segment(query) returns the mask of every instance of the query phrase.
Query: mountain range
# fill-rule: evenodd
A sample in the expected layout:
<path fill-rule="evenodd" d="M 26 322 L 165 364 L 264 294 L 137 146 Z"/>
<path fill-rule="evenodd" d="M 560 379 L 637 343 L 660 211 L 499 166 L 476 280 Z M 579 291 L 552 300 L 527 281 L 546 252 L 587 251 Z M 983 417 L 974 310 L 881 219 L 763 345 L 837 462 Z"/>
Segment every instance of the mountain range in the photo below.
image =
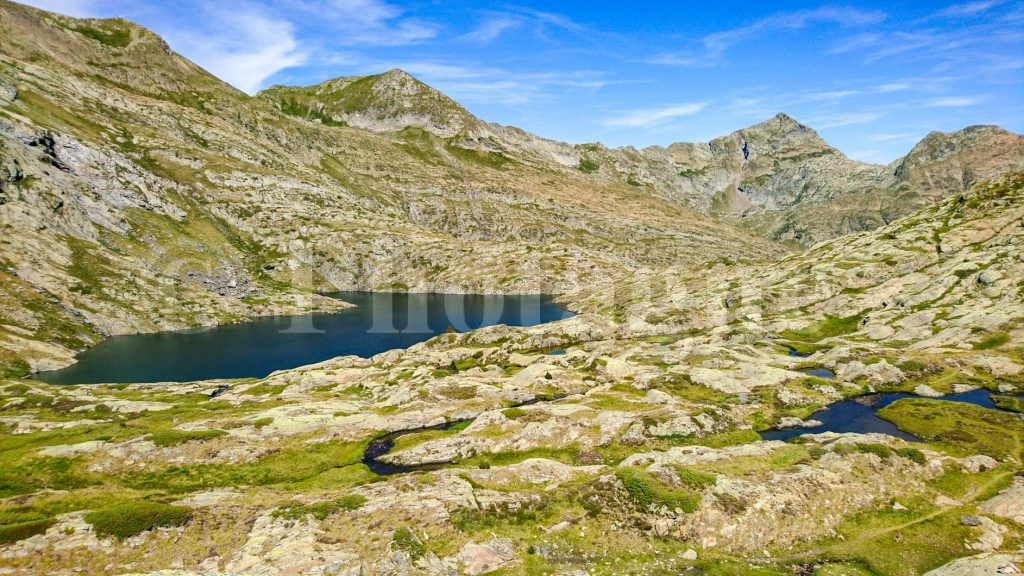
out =
<path fill-rule="evenodd" d="M 292 309 L 296 292 L 352 288 L 450 291 L 559 292 L 613 271 L 722 258 L 761 260 L 852 231 L 872 229 L 981 180 L 1024 166 L 1024 138 L 995 127 L 973 127 L 951 134 L 933 133 L 891 166 L 875 166 L 851 160 L 785 113 L 711 142 L 639 149 L 561 143 L 477 119 L 458 103 L 398 69 L 375 76 L 334 79 L 312 87 L 272 87 L 250 98 L 175 53 L 157 35 L 124 20 L 77 20 L 6 2 L 0 6 L 0 207 L 5 238 L 0 247 L 1 300 L 7 313 L 0 330 L 3 361 L 21 370 L 66 364 L 74 352 L 106 335 L 217 323 Z"/>
<path fill-rule="evenodd" d="M 181 576 L 377 575 L 381 576 L 700 574 L 783 576 L 1014 574 L 1024 563 L 1024 399 L 1024 138 L 992 125 L 929 134 L 902 158 L 884 166 L 854 161 L 786 113 L 708 142 L 639 148 L 564 143 L 479 119 L 456 101 L 400 70 L 244 94 L 174 52 L 160 37 L 124 19 L 76 19 L 0 0 L 0 574 Z M 257 316 L 338 310 L 350 305 L 323 293 L 341 290 L 551 294 L 575 316 L 524 328 L 499 324 L 462 333 L 452 331 L 368 358 L 348 355 L 251 378 L 133 384 L 55 385 L 30 376 L 73 363 L 76 354 L 110 336 L 240 322 Z"/>

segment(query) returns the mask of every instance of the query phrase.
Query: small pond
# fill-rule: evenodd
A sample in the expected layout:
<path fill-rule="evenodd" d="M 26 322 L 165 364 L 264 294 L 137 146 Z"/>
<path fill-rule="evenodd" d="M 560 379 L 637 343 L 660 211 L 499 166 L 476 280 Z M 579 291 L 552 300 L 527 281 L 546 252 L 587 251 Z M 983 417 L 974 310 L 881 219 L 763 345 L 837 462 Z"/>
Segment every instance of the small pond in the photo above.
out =
<path fill-rule="evenodd" d="M 837 402 L 812 414 L 808 419 L 823 422 L 820 427 L 777 429 L 761 432 L 761 437 L 766 440 L 785 440 L 805 434 L 813 434 L 825 432 L 848 433 L 881 433 L 901 438 L 910 441 L 921 441 L 916 436 L 900 430 L 893 424 L 877 416 L 877 411 L 903 398 L 915 398 L 919 396 L 907 393 L 881 393 L 861 396 Z M 946 395 L 935 399 L 947 401 L 968 403 L 988 408 L 997 409 L 988 389 L 978 389 L 967 392 Z"/>

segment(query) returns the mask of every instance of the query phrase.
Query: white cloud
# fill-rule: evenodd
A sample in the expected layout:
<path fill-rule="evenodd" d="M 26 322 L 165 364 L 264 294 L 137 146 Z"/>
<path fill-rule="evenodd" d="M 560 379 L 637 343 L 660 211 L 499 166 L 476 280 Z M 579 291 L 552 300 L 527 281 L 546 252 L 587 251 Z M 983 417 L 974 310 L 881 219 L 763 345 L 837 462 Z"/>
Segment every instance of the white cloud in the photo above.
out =
<path fill-rule="evenodd" d="M 876 23 L 887 18 L 884 12 L 861 10 L 849 7 L 823 7 L 816 9 L 777 13 L 757 20 L 748 25 L 707 35 L 701 39 L 702 49 L 688 54 L 664 53 L 648 59 L 647 63 L 682 67 L 705 66 L 718 59 L 735 44 L 750 38 L 778 31 L 802 29 L 814 24 L 835 24 L 841 26 L 860 26 Z"/>
<path fill-rule="evenodd" d="M 311 23 L 331 31 L 325 42 L 332 46 L 398 46 L 412 44 L 433 38 L 437 35 L 437 26 L 412 18 L 406 17 L 403 8 L 380 0 L 283 0 L 284 4 L 277 6 L 277 12 L 282 19 L 287 18 L 303 27 Z"/>
<path fill-rule="evenodd" d="M 804 100 L 812 102 L 835 101 L 859 94 L 860 92 L 856 90 L 837 90 L 831 91 L 812 92 L 805 95 Z"/>
<path fill-rule="evenodd" d="M 983 0 L 972 2 L 954 4 L 935 14 L 935 17 L 953 18 L 958 17 L 971 16 L 985 12 L 994 7 L 1002 3 L 1002 0 Z"/>
<path fill-rule="evenodd" d="M 812 122 L 811 125 L 819 129 L 827 129 L 868 123 L 878 119 L 885 115 L 879 112 L 863 112 L 861 113 L 855 113 L 831 115 L 820 120 L 820 122 Z"/>
<path fill-rule="evenodd" d="M 204 11 L 205 26 L 203 30 L 169 30 L 163 32 L 175 49 L 215 75 L 243 91 L 251 94 L 258 90 L 266 79 L 283 69 L 304 64 L 308 55 L 300 49 L 290 22 L 269 16 L 254 5 L 225 9 L 208 5 Z"/>
<path fill-rule="evenodd" d="M 497 15 L 487 19 L 483 22 L 475 29 L 463 35 L 461 38 L 465 40 L 482 43 L 486 43 L 494 41 L 505 32 L 520 27 L 523 23 L 523 18 L 512 15 Z"/>
<path fill-rule="evenodd" d="M 910 89 L 911 87 L 910 83 L 898 82 L 896 83 L 889 83 L 880 85 L 875 87 L 874 90 L 877 93 L 891 93 L 903 91 Z"/>
<path fill-rule="evenodd" d="M 760 19 L 749 25 L 734 29 L 709 35 L 704 38 L 703 43 L 710 53 L 715 54 L 723 52 L 736 42 L 755 35 L 778 30 L 792 30 L 804 28 L 814 23 L 830 23 L 845 26 L 858 26 L 875 23 L 885 19 L 886 15 L 881 12 L 860 10 L 848 7 L 824 7 L 815 9 L 780 13 Z"/>
<path fill-rule="evenodd" d="M 983 95 L 977 96 L 956 96 L 937 98 L 928 101 L 924 104 L 929 107 L 945 107 L 952 108 L 972 106 L 983 103 L 988 100 L 988 96 Z"/>
<path fill-rule="evenodd" d="M 648 127 L 675 118 L 697 114 L 706 107 L 708 103 L 687 103 L 663 108 L 638 110 L 616 118 L 609 119 L 606 124 L 610 126 L 627 127 Z"/>

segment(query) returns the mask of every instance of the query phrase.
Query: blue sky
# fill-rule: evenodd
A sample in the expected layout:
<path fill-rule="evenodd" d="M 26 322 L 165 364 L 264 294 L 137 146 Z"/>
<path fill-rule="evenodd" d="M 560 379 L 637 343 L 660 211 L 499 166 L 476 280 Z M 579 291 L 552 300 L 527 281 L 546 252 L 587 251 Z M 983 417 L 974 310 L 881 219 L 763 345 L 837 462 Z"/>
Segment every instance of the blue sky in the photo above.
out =
<path fill-rule="evenodd" d="M 823 4 L 800 2 L 607 2 L 499 3 L 468 0 L 389 1 L 385 0 L 184 0 L 31 0 L 32 5 L 77 16 L 123 16 L 164 36 L 175 50 L 250 94 L 272 84 L 312 84 L 337 76 L 370 74 L 400 67 L 450 95 L 482 119 L 520 127 L 557 140 L 638 146 L 708 140 L 784 111 L 812 127 L 847 155 L 864 161 L 888 162 L 903 154 L 930 130 L 954 130 L 973 124 L 997 124 L 1018 133 L 1024 131 L 1024 2 L 1000 1 Z"/>

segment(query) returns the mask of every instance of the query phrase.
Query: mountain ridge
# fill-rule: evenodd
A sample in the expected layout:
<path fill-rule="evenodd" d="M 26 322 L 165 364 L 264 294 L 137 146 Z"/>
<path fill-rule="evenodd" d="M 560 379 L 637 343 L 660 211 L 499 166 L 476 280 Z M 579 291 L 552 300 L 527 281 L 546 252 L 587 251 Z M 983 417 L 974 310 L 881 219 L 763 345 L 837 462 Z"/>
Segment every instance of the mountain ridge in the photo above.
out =
<path fill-rule="evenodd" d="M 284 86 L 248 97 L 176 54 L 154 34 L 124 21 L 79 20 L 0 2 L 0 211 L 9 240 L 0 250 L 10 290 L 0 292 L 8 308 L 21 310 L 0 339 L 0 347 L 36 368 L 68 363 L 75 351 L 108 335 L 235 321 L 258 314 L 287 312 L 299 293 L 337 288 L 509 292 L 564 292 L 603 273 L 685 262 L 768 258 L 789 252 L 775 240 L 800 248 L 851 231 L 868 229 L 1016 165 L 1020 137 L 999 135 L 1012 144 L 1002 157 L 990 150 L 979 160 L 957 151 L 991 139 L 979 130 L 908 162 L 900 195 L 892 195 L 878 167 L 851 161 L 786 113 L 705 143 L 641 149 L 559 143 L 513 128 L 480 121 L 450 98 L 401 71 L 321 82 L 322 93 L 338 95 L 341 113 L 366 112 L 359 121 L 379 131 L 309 116 L 328 113 L 307 101 L 298 117 L 280 109 Z M 925 195 L 915 189 L 915 177 L 938 162 L 947 168 L 979 166 L 968 178 L 943 178 Z M 529 273 L 508 270 L 509 261 L 532 267 Z M 103 272 L 84 275 L 87 261 Z"/>
<path fill-rule="evenodd" d="M 348 90 L 354 80 L 327 87 L 339 112 L 297 99 L 287 112 L 271 98 L 245 96 L 125 25 L 66 19 L 0 1 L 0 572 L 16 574 L 173 576 L 330 574 L 400 576 L 695 574 L 783 575 L 1015 573 L 1024 561 L 1024 404 L 1024 179 L 1017 136 L 986 127 L 929 136 L 898 165 L 867 165 L 850 160 L 790 116 L 781 115 L 706 143 L 642 149 L 556 143 L 514 128 L 461 119 L 450 103 L 396 72 Z M 554 294 L 575 316 L 529 327 L 493 325 L 363 357 L 350 354 L 253 378 L 130 384 L 50 385 L 30 374 L 74 362 L 74 354 L 108 336 L 237 322 L 260 315 L 305 313 L 345 306 L 318 293 L 335 289 Z M 209 334 L 195 336 L 217 362 L 232 360 L 231 348 Z"/>
<path fill-rule="evenodd" d="M 677 142 L 664 146 L 606 148 L 600 142 L 576 144 L 555 141 L 512 127 L 485 122 L 439 91 L 397 68 L 381 75 L 339 78 L 309 87 L 288 87 L 290 93 L 310 93 L 332 83 L 382 78 L 390 75 L 414 82 L 421 92 L 443 101 L 446 106 L 430 108 L 427 117 L 404 113 L 417 106 L 410 102 L 370 101 L 357 123 L 361 127 L 390 134 L 411 127 L 423 128 L 442 138 L 453 139 L 453 145 L 489 153 L 520 154 L 519 160 L 578 167 L 617 180 L 650 187 L 652 192 L 696 210 L 741 225 L 773 240 L 805 247 L 842 234 L 876 227 L 945 195 L 968 190 L 975 182 L 1024 167 L 1024 138 L 994 125 L 975 125 L 951 132 L 930 132 L 904 156 L 886 165 L 855 161 L 827 143 L 814 129 L 783 113 L 706 142 Z M 260 96 L 283 106 L 281 88 L 260 92 Z M 957 174 L 949 158 L 955 157 L 964 168 Z M 947 172 L 941 182 L 928 174 L 937 171 Z M 969 149 L 985 156 L 963 159 Z M 837 214 L 832 218 L 821 218 L 831 210 Z"/>

